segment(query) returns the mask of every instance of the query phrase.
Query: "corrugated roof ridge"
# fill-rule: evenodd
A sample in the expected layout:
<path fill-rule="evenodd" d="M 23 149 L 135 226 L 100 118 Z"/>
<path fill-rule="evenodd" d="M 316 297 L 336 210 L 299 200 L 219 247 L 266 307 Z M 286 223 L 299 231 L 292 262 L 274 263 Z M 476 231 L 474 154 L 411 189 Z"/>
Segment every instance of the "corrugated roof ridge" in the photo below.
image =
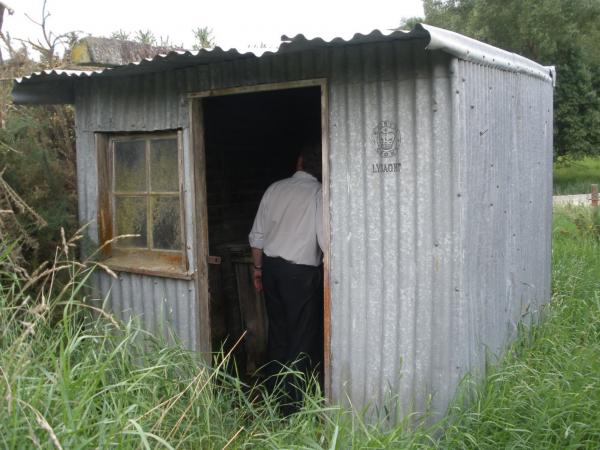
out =
<path fill-rule="evenodd" d="M 397 29 L 383 30 L 376 29 L 366 34 L 360 33 L 355 33 L 349 38 L 339 36 L 326 40 L 321 37 L 308 38 L 303 34 L 298 34 L 293 37 L 281 36 L 281 43 L 276 51 L 255 52 L 251 51 L 242 52 L 238 49 L 232 48 L 225 50 L 219 46 L 210 49 L 190 50 L 173 50 L 167 53 L 160 53 L 152 57 L 114 67 L 85 71 L 53 69 L 35 73 L 14 81 L 19 85 L 24 79 L 33 81 L 38 78 L 57 76 L 58 77 L 84 77 L 101 76 L 106 73 L 118 72 L 130 68 L 139 67 L 166 62 L 177 57 L 188 57 L 192 59 L 202 56 L 217 55 L 224 56 L 223 61 L 232 58 L 258 57 L 291 51 L 297 46 L 299 50 L 308 48 L 311 44 L 317 47 L 323 46 L 369 42 L 379 38 L 429 38 L 427 49 L 444 51 L 458 58 L 486 65 L 497 66 L 501 69 L 520 72 L 548 79 L 552 79 L 551 69 L 540 65 L 524 57 L 459 34 L 447 30 L 424 24 L 418 24 L 410 31 Z"/>
<path fill-rule="evenodd" d="M 430 50 L 441 50 L 463 60 L 485 65 L 497 67 L 504 70 L 523 73 L 549 80 L 553 80 L 553 68 L 543 66 L 534 61 L 510 51 L 505 50 L 460 34 L 452 31 L 425 24 L 418 24 L 415 28 L 420 28 L 426 31 L 430 37 L 430 41 L 426 48 Z"/>

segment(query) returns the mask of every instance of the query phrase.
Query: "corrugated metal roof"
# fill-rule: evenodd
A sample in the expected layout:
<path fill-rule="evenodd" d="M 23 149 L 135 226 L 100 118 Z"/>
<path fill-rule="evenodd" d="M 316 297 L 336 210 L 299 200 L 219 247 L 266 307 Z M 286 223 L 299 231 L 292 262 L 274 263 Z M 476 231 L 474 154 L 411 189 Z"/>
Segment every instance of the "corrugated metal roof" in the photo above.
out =
<path fill-rule="evenodd" d="M 246 52 L 242 53 L 235 49 L 224 50 L 219 47 L 209 50 L 204 49 L 197 51 L 174 51 L 118 67 L 87 71 L 67 70 L 46 70 L 15 80 L 12 93 L 15 103 L 27 104 L 44 103 L 72 103 L 72 93 L 69 92 L 73 79 L 135 75 L 172 70 L 192 66 L 249 58 L 258 58 L 263 56 L 311 50 L 324 47 L 336 47 L 405 39 L 421 39 L 428 40 L 427 49 L 444 51 L 464 60 L 490 66 L 496 66 L 503 70 L 525 73 L 548 80 L 554 79 L 554 68 L 545 67 L 523 57 L 461 35 L 450 31 L 424 24 L 419 24 L 409 32 L 398 30 L 383 31 L 375 30 L 365 35 L 358 33 L 347 39 L 340 37 L 327 41 L 319 37 L 310 39 L 301 34 L 291 38 L 282 35 L 282 42 L 276 52 L 267 51 Z M 53 95 L 42 92 L 44 85 L 56 89 Z"/>

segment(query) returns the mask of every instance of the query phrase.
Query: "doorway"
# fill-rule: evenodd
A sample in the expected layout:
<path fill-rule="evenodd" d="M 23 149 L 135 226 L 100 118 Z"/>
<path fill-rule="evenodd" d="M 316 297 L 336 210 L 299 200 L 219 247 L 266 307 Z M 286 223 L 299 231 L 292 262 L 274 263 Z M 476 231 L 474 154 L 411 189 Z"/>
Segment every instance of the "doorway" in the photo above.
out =
<path fill-rule="evenodd" d="M 263 296 L 254 292 L 251 275 L 252 264 L 248 236 L 263 193 L 271 183 L 294 174 L 296 160 L 303 142 L 316 139 L 322 142 L 324 203 L 328 206 L 327 140 L 323 138 L 326 127 L 326 101 L 324 80 L 305 82 L 213 91 L 195 96 L 192 114 L 197 126 L 193 138 L 203 166 L 196 174 L 204 184 L 204 206 L 197 209 L 197 214 L 205 214 L 205 231 L 197 234 L 203 242 L 199 246 L 198 257 L 207 259 L 204 281 L 205 298 L 199 299 L 207 315 L 200 327 L 208 327 L 209 332 L 201 333 L 209 342 L 211 352 L 230 353 L 241 377 L 251 377 L 266 361 L 266 340 L 268 326 Z M 328 244 L 325 252 L 324 323 L 324 374 L 327 381 L 329 357 L 329 298 L 327 286 L 328 266 Z M 328 208 L 324 207 L 324 215 L 328 218 Z"/>

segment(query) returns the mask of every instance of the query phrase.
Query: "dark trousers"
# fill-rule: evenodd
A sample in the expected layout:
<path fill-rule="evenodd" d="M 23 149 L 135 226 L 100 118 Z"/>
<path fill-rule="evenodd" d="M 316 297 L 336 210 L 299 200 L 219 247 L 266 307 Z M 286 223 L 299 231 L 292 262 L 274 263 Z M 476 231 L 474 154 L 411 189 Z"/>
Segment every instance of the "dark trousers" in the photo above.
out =
<path fill-rule="evenodd" d="M 284 367 L 294 369 L 308 375 L 320 365 L 322 359 L 323 335 L 323 297 L 322 267 L 316 267 L 291 263 L 281 258 L 274 258 L 263 255 L 263 286 L 268 318 L 268 333 L 267 358 L 269 362 L 266 367 L 267 387 L 271 389 L 279 382 L 290 401 L 282 407 L 284 414 L 288 414 L 296 410 L 299 403 L 302 399 L 302 392 L 296 388 L 298 380 L 288 376 L 281 378 L 277 376 Z"/>

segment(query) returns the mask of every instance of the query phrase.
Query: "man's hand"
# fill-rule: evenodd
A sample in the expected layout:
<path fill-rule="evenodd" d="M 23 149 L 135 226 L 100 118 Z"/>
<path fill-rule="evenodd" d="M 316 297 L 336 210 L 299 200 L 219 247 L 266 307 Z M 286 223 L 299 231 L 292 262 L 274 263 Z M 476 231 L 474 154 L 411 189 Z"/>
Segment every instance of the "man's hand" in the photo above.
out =
<path fill-rule="evenodd" d="M 262 292 L 263 288 L 262 281 L 262 271 L 263 270 L 254 268 L 253 273 L 253 281 L 254 287 L 257 293 L 258 293 Z"/>
<path fill-rule="evenodd" d="M 254 287 L 257 293 L 263 292 L 262 277 L 262 265 L 263 253 L 262 249 L 251 247 L 252 256 L 253 264 L 253 275 L 252 275 Z"/>

